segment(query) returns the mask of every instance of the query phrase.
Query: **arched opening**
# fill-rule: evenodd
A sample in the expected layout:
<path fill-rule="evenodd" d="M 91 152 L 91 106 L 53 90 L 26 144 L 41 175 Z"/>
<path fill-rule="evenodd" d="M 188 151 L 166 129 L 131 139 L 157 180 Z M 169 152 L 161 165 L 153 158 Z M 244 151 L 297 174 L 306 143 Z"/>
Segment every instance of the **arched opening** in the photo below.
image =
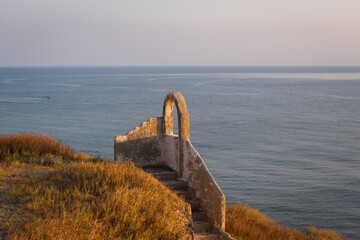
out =
<path fill-rule="evenodd" d="M 181 140 L 189 140 L 189 114 L 186 107 L 186 103 L 184 98 L 182 94 L 179 92 L 171 92 L 166 96 L 163 107 L 164 129 L 164 134 L 173 134 L 174 131 L 173 126 L 174 120 L 173 115 L 174 105 L 176 106 L 178 122 L 178 130 L 179 134 L 178 134 Z"/>
<path fill-rule="evenodd" d="M 179 135 L 179 122 L 178 115 L 177 111 L 173 111 L 173 134 L 178 135 Z"/>

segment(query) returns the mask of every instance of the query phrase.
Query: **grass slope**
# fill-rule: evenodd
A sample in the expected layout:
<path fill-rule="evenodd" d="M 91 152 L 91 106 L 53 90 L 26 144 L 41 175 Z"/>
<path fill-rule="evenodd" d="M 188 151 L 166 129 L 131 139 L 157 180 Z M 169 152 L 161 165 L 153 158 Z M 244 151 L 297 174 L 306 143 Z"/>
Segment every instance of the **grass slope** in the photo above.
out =
<path fill-rule="evenodd" d="M 272 220 L 267 216 L 256 209 L 251 207 L 247 204 L 238 203 L 236 204 L 231 204 L 227 206 L 226 219 L 226 229 L 234 238 L 241 240 L 263 240 L 267 239 L 272 240 L 345 240 L 346 238 L 328 229 L 318 229 L 312 226 L 303 230 L 288 228 Z"/>
<path fill-rule="evenodd" d="M 46 134 L 42 136 L 29 133 L 22 133 L 18 135 L 0 135 L 0 238 L 5 239 L 164 239 L 186 239 L 190 236 L 189 223 L 189 216 L 184 215 L 185 204 L 183 200 L 179 198 L 150 175 L 145 173 L 131 162 L 115 163 L 81 153 L 77 153 L 70 147 Z M 245 240 L 285 239 L 290 240 L 333 240 L 346 239 L 328 230 L 321 230 L 311 227 L 302 231 L 281 226 L 254 208 L 239 203 L 227 206 L 226 221 L 226 230 L 235 238 Z"/>
<path fill-rule="evenodd" d="M 28 133 L 18 135 L 0 136 L 0 148 L 1 210 L 0 217 L 2 238 L 15 239 L 186 239 L 189 234 L 189 230 L 187 226 L 188 220 L 184 213 L 185 203 L 169 190 L 148 174 L 136 167 L 130 162 L 118 163 L 110 162 L 91 157 L 82 153 L 76 154 L 72 149 L 47 135 L 40 136 Z"/>

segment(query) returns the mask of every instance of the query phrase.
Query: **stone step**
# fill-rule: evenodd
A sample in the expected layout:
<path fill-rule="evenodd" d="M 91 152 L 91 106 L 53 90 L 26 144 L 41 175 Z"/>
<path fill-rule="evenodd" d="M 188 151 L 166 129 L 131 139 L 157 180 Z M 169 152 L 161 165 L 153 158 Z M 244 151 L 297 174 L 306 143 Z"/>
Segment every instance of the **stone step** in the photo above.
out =
<path fill-rule="evenodd" d="M 180 189 L 184 189 L 188 188 L 188 182 L 184 180 L 162 180 L 161 182 L 171 189 L 174 190 Z"/>
<path fill-rule="evenodd" d="M 143 167 L 143 169 L 144 171 L 153 175 L 153 177 L 157 178 L 159 180 L 176 180 L 177 178 L 177 172 L 168 167 L 164 166 L 149 166 L 147 167 Z"/>
<path fill-rule="evenodd" d="M 218 233 L 206 232 L 204 233 L 195 233 L 194 236 L 194 240 L 220 240 L 220 235 Z"/>
<path fill-rule="evenodd" d="M 193 221 L 203 220 L 207 219 L 207 215 L 206 212 L 202 211 L 204 210 L 198 209 L 192 209 L 192 217 Z"/>
<path fill-rule="evenodd" d="M 150 173 L 155 172 L 170 171 L 174 171 L 174 170 L 166 166 L 145 166 L 141 168 L 146 172 Z"/>
<path fill-rule="evenodd" d="M 197 209 L 201 207 L 201 203 L 199 199 L 195 198 L 191 198 L 193 199 L 186 199 L 185 202 L 191 205 L 191 209 L 193 210 Z"/>
<path fill-rule="evenodd" d="M 179 195 L 179 196 L 183 196 L 185 199 L 189 199 L 193 198 L 194 194 L 195 194 L 194 190 L 190 189 L 191 188 L 187 188 L 185 189 L 179 189 L 175 190 L 175 193 Z"/>
<path fill-rule="evenodd" d="M 199 233 L 210 232 L 212 228 L 212 226 L 211 222 L 204 220 L 201 220 L 197 221 L 193 221 L 193 229 L 194 233 Z"/>
<path fill-rule="evenodd" d="M 160 172 L 156 173 L 151 173 L 153 176 L 154 177 L 161 181 L 162 180 L 176 180 L 177 178 L 177 173 L 175 172 Z"/>

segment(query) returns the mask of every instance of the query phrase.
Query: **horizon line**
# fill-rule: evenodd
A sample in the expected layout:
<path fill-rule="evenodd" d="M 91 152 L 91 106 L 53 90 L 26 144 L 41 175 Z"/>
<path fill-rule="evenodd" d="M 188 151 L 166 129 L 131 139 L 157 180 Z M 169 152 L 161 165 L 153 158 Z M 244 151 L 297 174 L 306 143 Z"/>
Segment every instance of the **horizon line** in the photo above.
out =
<path fill-rule="evenodd" d="M 46 68 L 44 67 L 52 68 L 50 67 L 56 68 L 67 67 L 71 68 L 72 67 L 76 68 L 77 66 L 78 68 L 85 67 L 83 68 L 90 67 L 130 67 L 128 68 L 135 67 L 360 67 L 360 65 L 7 65 L 9 66 L 3 65 L 5 66 L 0 66 L 0 68 Z"/>

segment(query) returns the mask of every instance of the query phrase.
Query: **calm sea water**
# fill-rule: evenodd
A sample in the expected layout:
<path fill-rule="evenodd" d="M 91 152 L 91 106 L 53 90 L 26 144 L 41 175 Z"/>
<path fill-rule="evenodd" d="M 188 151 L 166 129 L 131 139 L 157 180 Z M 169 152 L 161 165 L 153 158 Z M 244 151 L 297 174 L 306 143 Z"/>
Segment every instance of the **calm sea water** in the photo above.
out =
<path fill-rule="evenodd" d="M 228 201 L 242 201 L 258 207 L 274 219 L 289 226 L 302 228 L 311 225 L 330 228 L 354 239 L 360 239 L 360 67 L 82 67 L 0 68 L 0 133 L 4 134 L 28 131 L 39 133 L 45 131 L 78 150 L 113 158 L 113 139 L 115 135 L 123 135 L 150 117 L 161 116 L 164 97 L 170 91 L 181 91 L 186 99 L 190 113 L 191 141 L 202 156 L 208 167 L 225 194 Z"/>

